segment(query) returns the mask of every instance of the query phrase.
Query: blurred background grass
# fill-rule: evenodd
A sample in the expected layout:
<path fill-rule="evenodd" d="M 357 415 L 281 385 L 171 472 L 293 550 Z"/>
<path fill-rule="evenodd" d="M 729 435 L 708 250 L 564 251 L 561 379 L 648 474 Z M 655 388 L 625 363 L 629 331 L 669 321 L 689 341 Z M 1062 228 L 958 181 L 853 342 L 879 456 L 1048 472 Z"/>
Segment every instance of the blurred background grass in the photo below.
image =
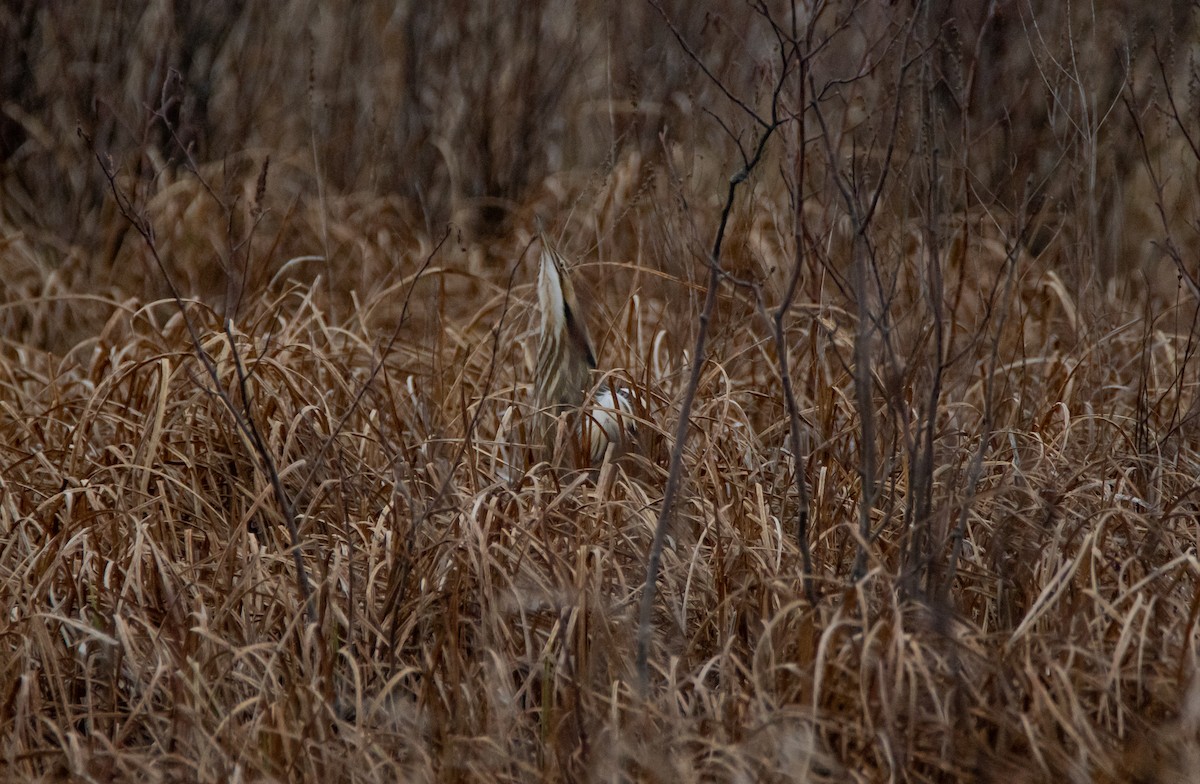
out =
<path fill-rule="evenodd" d="M 693 191 L 715 199 L 714 179 L 726 176 L 735 148 L 718 118 L 746 142 L 751 128 L 674 39 L 655 6 L 648 3 L 504 3 L 407 4 L 290 2 L 269 7 L 239 2 L 126 4 L 11 2 L 0 19 L 5 104 L 0 119 L 6 221 L 27 230 L 41 229 L 62 243 L 117 245 L 103 210 L 109 190 L 79 129 L 149 196 L 190 157 L 220 169 L 228 179 L 270 153 L 279 177 L 270 193 L 284 205 L 318 195 L 388 197 L 392 208 L 428 236 L 450 221 L 478 236 L 498 235 L 527 221 L 531 204 L 576 193 L 633 155 L 650 171 L 662 170 L 669 150 L 681 155 L 680 177 L 704 176 Z M 1144 261 L 1131 256 L 1153 225 L 1126 226 L 1151 199 L 1138 179 L 1143 160 L 1122 100 L 1128 87 L 1140 113 L 1163 107 L 1162 69 L 1186 117 L 1192 99 L 1193 5 L 1176 3 L 929 3 L 920 12 L 923 50 L 913 50 L 929 92 L 911 91 L 901 111 L 916 133 L 923 102 L 931 102 L 942 162 L 969 160 L 969 180 L 948 190 L 948 207 L 997 204 L 1014 211 L 1022 199 L 1045 201 L 1050 212 L 1067 212 L 1089 261 L 1109 275 Z M 852 3 L 832 5 L 820 18 L 826 32 L 838 32 L 810 64 L 824 104 L 854 106 L 876 122 L 899 82 L 887 49 L 913 13 Z M 766 98 L 777 45 L 757 13 L 738 3 L 664 5 L 664 14 L 732 95 L 760 108 Z M 1152 115 L 1148 122 L 1153 163 L 1180 166 L 1188 156 L 1170 157 L 1171 123 Z"/>

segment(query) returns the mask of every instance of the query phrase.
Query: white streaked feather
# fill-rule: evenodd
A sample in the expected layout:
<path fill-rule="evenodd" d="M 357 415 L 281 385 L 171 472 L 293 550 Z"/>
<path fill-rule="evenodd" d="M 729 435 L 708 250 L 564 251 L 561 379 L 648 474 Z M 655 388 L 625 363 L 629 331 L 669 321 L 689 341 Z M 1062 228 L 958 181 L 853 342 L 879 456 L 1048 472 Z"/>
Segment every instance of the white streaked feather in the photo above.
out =
<path fill-rule="evenodd" d="M 601 463 L 611 444 L 617 453 L 626 451 L 636 438 L 638 430 L 635 412 L 636 394 L 626 387 L 617 387 L 615 391 L 607 385 L 602 385 L 595 392 L 581 424 L 581 433 L 590 452 L 590 459 L 593 465 Z"/>
<path fill-rule="evenodd" d="M 551 251 L 547 247 L 543 252 L 539 270 L 538 291 L 540 304 L 542 311 L 543 332 L 547 329 L 547 324 L 560 323 L 565 319 L 564 298 L 562 288 L 563 284 L 559 274 L 559 270 Z"/>
<path fill-rule="evenodd" d="M 645 415 L 645 402 L 632 390 L 618 386 L 600 385 L 588 395 L 589 379 L 597 365 L 587 326 L 580 313 L 568 271 L 562 258 L 544 242 L 538 280 L 538 292 L 541 326 L 535 377 L 535 397 L 538 413 L 540 439 L 552 449 L 564 429 L 570 431 L 569 439 L 581 447 L 577 456 L 596 467 L 609 455 L 621 454 L 633 447 L 638 434 L 637 412 Z M 639 307 L 635 299 L 634 312 Z"/>

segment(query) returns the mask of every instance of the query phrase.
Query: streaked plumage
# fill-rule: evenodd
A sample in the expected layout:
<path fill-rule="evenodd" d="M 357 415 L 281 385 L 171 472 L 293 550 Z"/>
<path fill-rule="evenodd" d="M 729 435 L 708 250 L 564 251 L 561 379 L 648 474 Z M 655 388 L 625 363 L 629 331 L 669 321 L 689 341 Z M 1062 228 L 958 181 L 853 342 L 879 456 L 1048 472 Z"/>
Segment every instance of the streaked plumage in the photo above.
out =
<path fill-rule="evenodd" d="M 557 440 L 558 422 L 565 421 L 568 433 L 579 441 L 579 454 L 593 465 L 601 462 L 610 444 L 619 452 L 625 450 L 636 433 L 634 414 L 634 396 L 630 390 L 600 385 L 587 400 L 592 388 L 591 373 L 596 367 L 594 350 L 585 324 L 580 314 L 573 287 L 560 255 L 544 245 L 539 272 L 538 295 L 541 314 L 540 339 L 535 379 L 535 394 L 543 442 L 552 448 Z"/>

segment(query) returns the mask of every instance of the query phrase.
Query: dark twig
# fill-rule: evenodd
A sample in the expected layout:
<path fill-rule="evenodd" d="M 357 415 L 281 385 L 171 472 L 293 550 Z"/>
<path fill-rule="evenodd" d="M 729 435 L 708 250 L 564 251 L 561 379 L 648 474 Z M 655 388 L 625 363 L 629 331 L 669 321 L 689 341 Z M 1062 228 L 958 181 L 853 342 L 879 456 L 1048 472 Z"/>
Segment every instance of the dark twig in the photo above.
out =
<path fill-rule="evenodd" d="M 302 556 L 299 529 L 295 519 L 294 508 L 282 484 L 275 461 L 261 436 L 253 419 L 245 372 L 227 319 L 225 325 L 225 333 L 233 352 L 244 406 L 240 409 L 222 386 L 218 369 L 202 344 L 198 329 L 190 317 L 179 289 L 158 250 L 152 225 L 147 216 L 137 210 L 129 197 L 116 183 L 116 174 L 111 159 L 106 160 L 94 147 L 91 138 L 79 128 L 78 133 L 88 144 L 108 183 L 121 215 L 141 237 L 157 268 L 185 325 L 194 350 L 213 386 L 212 393 L 219 399 L 231 416 L 236 427 L 253 446 L 261 468 L 270 482 L 290 537 L 290 546 L 296 569 L 296 590 L 305 609 L 307 622 L 314 625 L 317 620 L 315 608 L 310 601 L 311 587 Z"/>
<path fill-rule="evenodd" d="M 720 89 L 763 127 L 752 157 L 730 178 L 726 197 L 708 261 L 709 273 L 704 304 L 700 316 L 688 382 L 685 388 L 670 458 L 668 476 L 661 508 L 656 522 L 655 533 L 648 559 L 646 583 L 640 607 L 637 640 L 636 666 L 641 694 L 647 693 L 649 683 L 648 662 L 651 625 L 657 582 L 666 535 L 682 476 L 683 453 L 690 430 L 690 416 L 705 360 L 705 351 L 709 327 L 715 307 L 718 288 L 725 274 L 721 266 L 721 250 L 738 187 L 745 182 L 762 159 L 767 144 L 777 129 L 791 118 L 779 119 L 778 107 L 782 88 L 791 72 L 787 65 L 792 56 L 786 57 L 772 96 L 771 121 L 766 121 L 728 91 L 703 65 L 696 54 L 688 47 L 657 1 L 649 0 L 662 16 L 686 52 Z M 790 54 L 798 56 L 798 45 L 794 43 Z"/>
<path fill-rule="evenodd" d="M 772 129 L 772 124 L 755 112 L 753 108 L 731 92 L 720 79 L 711 71 L 703 60 L 689 45 L 678 28 L 674 24 L 659 0 L 650 0 L 651 4 L 659 14 L 678 43 L 688 56 L 725 97 L 739 107 L 769 134 Z"/>
<path fill-rule="evenodd" d="M 807 456 L 802 447 L 800 415 L 791 378 L 790 361 L 785 338 L 784 320 L 794 301 L 803 267 L 804 253 L 803 237 L 805 233 L 802 191 L 806 172 L 806 148 L 801 130 L 796 162 L 796 180 L 794 204 L 794 228 L 795 256 L 785 295 L 770 318 L 772 325 L 786 410 L 788 417 L 796 487 L 799 507 L 797 515 L 797 543 L 801 553 L 804 590 L 810 604 L 815 605 L 817 599 L 812 579 L 813 571 L 811 551 L 808 535 L 809 516 L 811 507 L 807 479 Z M 802 72 L 799 80 L 800 106 L 804 106 L 806 85 Z"/>
<path fill-rule="evenodd" d="M 877 478 L 880 474 L 876 456 L 877 438 L 873 391 L 875 381 L 871 348 L 875 332 L 885 332 L 886 307 L 873 310 L 868 282 L 873 276 L 879 295 L 883 295 L 870 234 L 870 228 L 892 168 L 891 163 L 898 140 L 902 101 L 900 97 L 907 72 L 916 60 L 906 57 L 918 15 L 914 14 L 910 20 L 904 38 L 902 61 L 897 77 L 890 132 L 878 179 L 865 204 L 861 201 L 857 174 L 853 171 L 848 175 L 842 171 L 829 128 L 818 97 L 821 93 L 812 82 L 813 76 L 809 72 L 811 109 L 820 129 L 833 180 L 842 197 L 854 225 L 852 287 L 857 306 L 857 322 L 854 345 L 854 382 L 856 403 L 861 422 L 860 463 L 859 468 L 862 492 L 859 514 L 858 544 L 851 576 L 856 580 L 865 575 L 872 537 L 871 515 L 879 494 Z"/>

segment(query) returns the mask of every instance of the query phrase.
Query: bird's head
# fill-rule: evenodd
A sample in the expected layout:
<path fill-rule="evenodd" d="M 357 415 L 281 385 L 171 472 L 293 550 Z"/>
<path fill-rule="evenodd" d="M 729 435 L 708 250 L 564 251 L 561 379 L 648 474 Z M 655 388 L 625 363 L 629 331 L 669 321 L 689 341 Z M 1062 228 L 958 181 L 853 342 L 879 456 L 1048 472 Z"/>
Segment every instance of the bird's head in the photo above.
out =
<path fill-rule="evenodd" d="M 574 378 L 586 379 L 586 372 L 597 367 L 593 347 L 580 311 L 573 286 L 560 256 L 548 247 L 544 247 L 541 259 L 538 284 L 538 294 L 541 313 L 541 339 L 543 348 L 553 348 L 558 362 Z M 582 367 L 582 372 L 573 372 Z"/>
<path fill-rule="evenodd" d="M 597 365 L 585 323 L 579 311 L 574 290 L 562 259 L 556 252 L 543 242 L 538 283 L 538 297 L 541 314 L 540 337 L 535 383 L 536 400 L 540 409 L 551 414 L 578 408 L 583 402 L 592 369 Z M 548 420 L 545 424 L 548 438 L 551 427 Z"/>

